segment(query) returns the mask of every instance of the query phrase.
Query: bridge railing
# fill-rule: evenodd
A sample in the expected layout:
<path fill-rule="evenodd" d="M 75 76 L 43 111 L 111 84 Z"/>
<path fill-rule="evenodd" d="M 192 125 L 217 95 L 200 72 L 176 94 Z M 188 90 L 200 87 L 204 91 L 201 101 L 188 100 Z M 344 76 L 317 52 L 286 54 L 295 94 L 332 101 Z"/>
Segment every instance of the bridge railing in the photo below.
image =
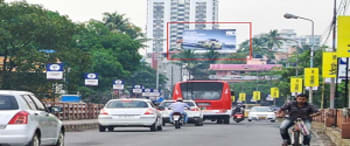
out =
<path fill-rule="evenodd" d="M 62 120 L 76 120 L 93 119 L 97 119 L 98 116 L 100 111 L 103 107 L 103 105 L 101 104 L 93 104 L 75 103 L 45 103 L 46 107 L 53 106 L 61 107 L 62 108 L 62 112 L 56 114 L 57 117 Z"/>

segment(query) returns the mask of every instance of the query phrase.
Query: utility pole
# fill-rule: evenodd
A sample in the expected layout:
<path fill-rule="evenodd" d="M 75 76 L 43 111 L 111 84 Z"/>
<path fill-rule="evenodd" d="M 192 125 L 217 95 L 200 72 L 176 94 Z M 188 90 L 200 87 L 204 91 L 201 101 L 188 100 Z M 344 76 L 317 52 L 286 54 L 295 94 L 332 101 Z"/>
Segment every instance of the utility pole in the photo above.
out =
<path fill-rule="evenodd" d="M 336 78 L 331 78 L 330 91 L 330 109 L 334 109 L 335 107 L 335 97 L 337 93 L 336 88 L 337 90 L 337 83 L 336 85 L 338 78 L 337 79 L 338 75 L 338 66 L 337 68 L 337 73 Z M 333 26 L 332 43 L 332 49 L 335 53 L 336 49 L 336 22 L 337 12 L 336 8 L 337 0 L 334 0 L 333 22 Z"/>

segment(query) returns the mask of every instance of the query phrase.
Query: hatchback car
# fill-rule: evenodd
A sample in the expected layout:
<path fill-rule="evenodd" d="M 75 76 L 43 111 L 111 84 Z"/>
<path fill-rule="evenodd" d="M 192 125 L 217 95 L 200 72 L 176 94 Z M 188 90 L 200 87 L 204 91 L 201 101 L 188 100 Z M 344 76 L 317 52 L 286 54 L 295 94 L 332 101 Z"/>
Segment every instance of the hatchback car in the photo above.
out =
<path fill-rule="evenodd" d="M 30 146 L 49 145 L 64 146 L 64 128 L 61 121 L 54 115 L 49 112 L 42 102 L 31 93 L 22 91 L 0 91 L 0 145 L 25 145 Z M 59 112 L 58 108 L 56 109 L 50 108 L 51 111 L 55 111 Z"/>
<path fill-rule="evenodd" d="M 202 126 L 203 124 L 203 115 L 202 111 L 193 100 L 184 100 L 184 103 L 186 103 L 190 106 L 190 110 L 186 110 L 185 112 L 187 113 L 188 117 L 188 122 L 191 123 L 195 123 L 196 126 Z M 160 108 L 163 119 L 163 125 L 164 127 L 166 123 L 170 123 L 169 117 L 171 112 L 171 109 L 168 108 L 170 104 L 175 103 L 175 101 L 173 100 L 164 100 L 160 105 L 161 108 Z"/>
<path fill-rule="evenodd" d="M 253 120 L 270 120 L 271 122 L 275 122 L 276 118 L 276 116 L 274 112 L 271 107 L 263 106 L 255 106 L 257 107 L 253 107 L 250 111 L 248 117 L 248 121 L 251 122 Z"/>
<path fill-rule="evenodd" d="M 149 127 L 151 131 L 162 130 L 162 119 L 161 114 L 155 107 L 151 101 L 146 99 L 115 99 L 108 101 L 104 108 L 100 112 L 98 117 L 99 127 L 99 132 L 105 132 L 108 128 L 108 131 L 112 131 L 116 127 Z"/>

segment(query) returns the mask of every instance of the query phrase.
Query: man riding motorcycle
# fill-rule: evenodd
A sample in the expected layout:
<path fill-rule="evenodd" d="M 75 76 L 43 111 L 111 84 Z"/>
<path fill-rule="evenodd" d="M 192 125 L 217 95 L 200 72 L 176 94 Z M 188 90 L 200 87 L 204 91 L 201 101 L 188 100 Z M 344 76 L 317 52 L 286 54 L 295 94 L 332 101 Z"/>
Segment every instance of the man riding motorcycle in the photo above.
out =
<path fill-rule="evenodd" d="M 289 116 L 289 117 L 284 120 L 281 124 L 280 129 L 280 133 L 282 137 L 283 141 L 282 146 L 289 146 L 287 145 L 291 143 L 290 135 L 289 137 L 288 129 L 293 126 L 294 122 L 297 118 L 301 118 L 304 122 L 304 123 L 306 127 L 310 132 L 311 126 L 312 116 L 320 113 L 319 112 L 312 104 L 311 104 L 307 102 L 308 98 L 308 96 L 304 94 L 297 95 L 296 100 L 296 101 L 291 102 L 284 105 L 283 105 L 277 113 L 278 118 L 279 117 L 283 117 L 283 112 L 287 112 Z M 304 138 L 303 144 L 307 146 L 311 145 L 310 144 L 311 138 L 311 134 L 307 135 L 305 135 Z"/>
<path fill-rule="evenodd" d="M 232 116 L 233 115 L 237 113 L 243 113 L 244 115 L 244 106 L 242 104 L 238 104 L 232 112 Z"/>
<path fill-rule="evenodd" d="M 173 122 L 173 114 L 176 113 L 181 113 L 183 115 L 184 119 L 184 123 L 187 123 L 188 119 L 187 114 L 185 111 L 185 108 L 190 109 L 190 106 L 188 104 L 184 103 L 183 104 L 183 99 L 180 97 L 178 97 L 176 102 L 169 105 L 169 108 L 173 111 L 170 114 L 169 119 L 172 124 Z"/>

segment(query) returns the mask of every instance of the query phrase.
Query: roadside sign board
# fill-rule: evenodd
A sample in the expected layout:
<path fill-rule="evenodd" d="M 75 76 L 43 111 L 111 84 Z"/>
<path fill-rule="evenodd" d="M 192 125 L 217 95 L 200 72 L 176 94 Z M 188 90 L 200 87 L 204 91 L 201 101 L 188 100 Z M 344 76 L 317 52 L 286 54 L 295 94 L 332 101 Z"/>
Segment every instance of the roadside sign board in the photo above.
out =
<path fill-rule="evenodd" d="M 305 68 L 304 71 L 304 81 L 305 87 L 318 87 L 319 85 L 319 69 L 317 68 Z"/>
<path fill-rule="evenodd" d="M 350 16 L 338 16 L 338 36 L 337 41 L 338 39 L 337 48 L 337 57 L 350 57 L 350 28 L 349 30 L 350 22 Z"/>
<path fill-rule="evenodd" d="M 86 73 L 85 76 L 85 85 L 88 86 L 98 86 L 98 74 L 96 73 Z"/>
<path fill-rule="evenodd" d="M 47 73 L 46 71 L 47 79 L 52 80 L 62 80 L 63 78 L 64 67 L 63 63 L 59 63 L 61 64 L 47 64 L 46 67 Z"/>
<path fill-rule="evenodd" d="M 323 60 L 322 67 L 322 77 L 325 78 L 336 78 L 337 70 L 337 56 L 336 52 L 324 52 L 323 55 L 322 62 Z"/>
<path fill-rule="evenodd" d="M 303 83 L 302 79 L 303 80 L 302 78 L 292 77 L 290 81 L 291 82 L 290 85 L 290 92 L 295 94 L 296 93 L 301 94 L 303 89 Z"/>

